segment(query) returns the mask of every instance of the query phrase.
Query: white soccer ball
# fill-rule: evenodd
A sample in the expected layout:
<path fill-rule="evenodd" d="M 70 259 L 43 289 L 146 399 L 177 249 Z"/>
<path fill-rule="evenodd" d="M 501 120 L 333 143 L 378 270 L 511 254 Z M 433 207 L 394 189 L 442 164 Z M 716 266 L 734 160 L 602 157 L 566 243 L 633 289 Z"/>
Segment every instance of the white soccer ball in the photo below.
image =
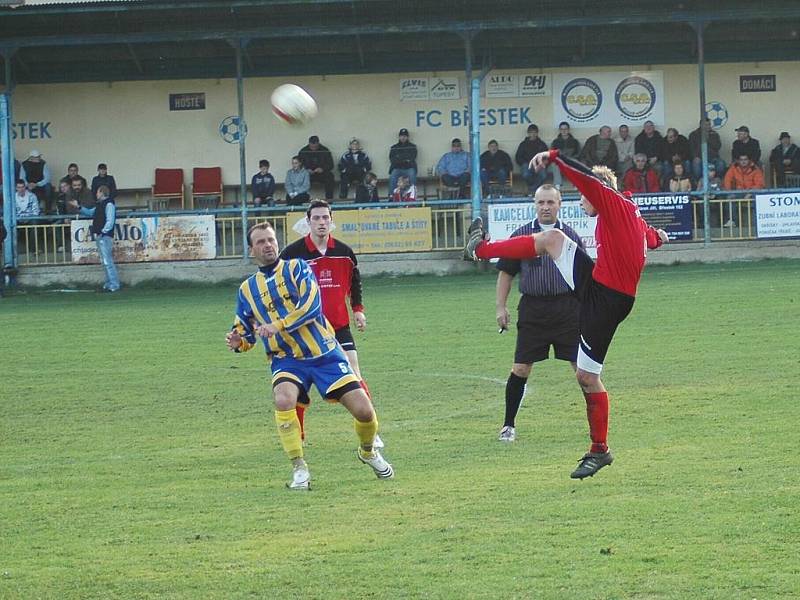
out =
<path fill-rule="evenodd" d="M 317 116 L 318 110 L 316 101 L 302 88 L 293 84 L 285 84 L 276 88 L 271 95 L 271 102 L 273 114 L 280 120 L 285 123 L 291 125 L 301 125 L 306 123 Z"/>

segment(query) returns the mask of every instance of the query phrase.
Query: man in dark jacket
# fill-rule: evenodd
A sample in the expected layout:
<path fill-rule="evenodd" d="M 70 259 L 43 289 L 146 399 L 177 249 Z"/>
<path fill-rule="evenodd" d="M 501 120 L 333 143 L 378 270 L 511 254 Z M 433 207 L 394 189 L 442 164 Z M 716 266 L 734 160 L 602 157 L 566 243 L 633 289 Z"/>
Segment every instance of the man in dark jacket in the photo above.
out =
<path fill-rule="evenodd" d="M 676 162 L 682 162 L 684 169 L 684 173 L 690 173 L 690 148 L 689 143 L 686 137 L 680 134 L 676 128 L 668 128 L 666 137 L 663 144 L 661 157 L 662 165 L 661 174 L 663 180 L 668 180 L 672 175 L 673 170 L 672 167 Z"/>
<path fill-rule="evenodd" d="M 91 192 L 93 196 L 96 196 L 98 188 L 102 185 L 109 187 L 110 197 L 112 198 L 116 197 L 117 191 L 117 186 L 114 177 L 108 173 L 108 166 L 104 163 L 98 163 L 97 168 L 98 174 L 93 177 L 91 184 Z"/>
<path fill-rule="evenodd" d="M 770 163 L 774 172 L 775 182 L 774 180 L 775 187 L 786 187 L 786 173 L 800 174 L 800 148 L 792 142 L 789 133 L 784 131 L 780 135 L 780 144 L 773 149 L 770 155 Z"/>
<path fill-rule="evenodd" d="M 732 145 L 732 164 L 738 161 L 739 157 L 743 155 L 747 155 L 753 163 L 760 165 L 761 153 L 760 144 L 758 140 L 750 137 L 749 127 L 744 125 L 736 129 L 737 138 Z"/>
<path fill-rule="evenodd" d="M 612 131 L 610 126 L 601 126 L 599 133 L 588 138 L 580 155 L 580 160 L 589 167 L 600 166 L 605 166 L 614 171 L 616 170 L 618 161 L 618 154 L 615 142 L 611 136 Z"/>
<path fill-rule="evenodd" d="M 500 149 L 497 141 L 493 139 L 488 142 L 488 150 L 480 155 L 480 176 L 483 188 L 484 194 L 488 192 L 489 181 L 495 181 L 501 185 L 505 185 L 513 168 L 513 164 L 510 157 L 507 153 Z"/>
<path fill-rule="evenodd" d="M 544 172 L 540 172 L 530 169 L 529 162 L 537 154 L 548 150 L 547 146 L 539 137 L 539 127 L 535 124 L 530 124 L 527 130 L 527 137 L 519 145 L 515 155 L 515 161 L 520 167 L 521 175 L 528 185 L 529 193 L 534 194 L 536 190 L 544 181 Z"/>
<path fill-rule="evenodd" d="M 309 143 L 298 151 L 298 155 L 303 166 L 309 171 L 311 184 L 318 182 L 324 184 L 325 196 L 326 200 L 332 200 L 335 186 L 333 171 L 334 165 L 332 155 L 328 148 L 320 144 L 318 136 L 312 135 L 309 139 Z"/>
<path fill-rule="evenodd" d="M 716 173 L 721 176 L 725 171 L 726 165 L 720 155 L 721 145 L 721 140 L 719 134 L 712 128 L 710 119 L 706 119 L 704 127 L 707 131 L 708 163 L 714 165 Z M 692 172 L 696 180 L 702 179 L 702 135 L 701 128 L 699 127 L 691 132 L 688 139 L 690 148 L 692 164 Z"/>
<path fill-rule="evenodd" d="M 660 133 L 656 130 L 653 122 L 649 120 L 643 124 L 643 130 L 635 139 L 635 152 L 644 154 L 651 168 L 660 169 L 660 161 L 663 154 L 663 148 L 664 140 Z"/>
<path fill-rule="evenodd" d="M 561 156 L 566 156 L 572 158 L 578 159 L 581 150 L 581 146 L 577 139 L 573 137 L 569 123 L 562 121 L 559 125 L 559 134 L 551 143 L 551 149 L 558 149 Z M 562 177 L 559 169 L 554 163 L 548 166 L 547 172 L 552 176 L 555 187 L 560 191 L 562 183 Z"/>
<path fill-rule="evenodd" d="M 269 172 L 270 164 L 268 160 L 264 159 L 259 161 L 259 171 L 251 178 L 251 190 L 254 206 L 258 207 L 262 205 L 273 206 L 274 202 L 275 180 L 273 175 Z"/>
<path fill-rule="evenodd" d="M 340 182 L 339 199 L 346 199 L 348 195 L 349 184 L 354 184 L 358 187 L 364 183 L 365 175 L 372 170 L 371 161 L 361 148 L 359 140 L 353 137 L 349 144 L 349 150 L 341 156 L 339 163 L 339 169 L 341 178 Z"/>
<path fill-rule="evenodd" d="M 398 138 L 399 142 L 391 146 L 389 155 L 390 165 L 389 174 L 390 178 L 389 183 L 389 189 L 390 193 L 396 188 L 399 177 L 404 176 L 408 177 L 411 185 L 415 185 L 417 173 L 417 146 L 409 141 L 409 132 L 405 127 L 399 130 Z"/>

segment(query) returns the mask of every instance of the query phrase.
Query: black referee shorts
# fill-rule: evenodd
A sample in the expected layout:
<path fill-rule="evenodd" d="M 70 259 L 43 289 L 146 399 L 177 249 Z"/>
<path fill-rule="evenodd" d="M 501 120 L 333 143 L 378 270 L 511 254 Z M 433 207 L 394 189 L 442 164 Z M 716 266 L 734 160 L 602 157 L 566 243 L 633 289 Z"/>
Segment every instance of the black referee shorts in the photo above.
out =
<path fill-rule="evenodd" d="M 337 340 L 345 351 L 356 351 L 356 346 L 351 330 L 349 326 L 345 326 L 335 331 L 335 336 Z"/>
<path fill-rule="evenodd" d="M 523 294 L 518 307 L 517 336 L 514 363 L 529 364 L 548 359 L 551 345 L 556 359 L 574 362 L 577 356 L 577 349 L 579 337 L 579 304 L 576 298 L 571 294 L 556 296 L 535 297 Z"/>

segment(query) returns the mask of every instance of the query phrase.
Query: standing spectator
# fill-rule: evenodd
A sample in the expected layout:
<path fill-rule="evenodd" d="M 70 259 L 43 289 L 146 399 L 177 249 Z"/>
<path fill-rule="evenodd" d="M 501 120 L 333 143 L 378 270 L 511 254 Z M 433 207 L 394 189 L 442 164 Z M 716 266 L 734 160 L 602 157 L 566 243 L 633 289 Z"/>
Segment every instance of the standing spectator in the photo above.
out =
<path fill-rule="evenodd" d="M 539 138 L 539 127 L 535 124 L 530 124 L 527 130 L 527 137 L 518 146 L 515 156 L 515 161 L 520 167 L 521 174 L 528 186 L 529 194 L 533 195 L 538 187 L 544 182 L 545 177 L 544 173 L 540 173 L 530 168 L 530 160 L 538 153 L 548 149 L 544 141 Z"/>
<path fill-rule="evenodd" d="M 630 136 L 628 124 L 621 124 L 618 129 L 618 136 L 613 139 L 617 149 L 618 157 L 618 161 L 616 169 L 618 177 L 622 178 L 628 170 L 633 167 L 633 156 L 635 153 L 635 140 Z"/>
<path fill-rule="evenodd" d="M 59 183 L 63 181 L 69 182 L 76 177 L 78 177 L 82 180 L 84 188 L 88 188 L 88 183 L 86 179 L 79 174 L 79 166 L 75 163 L 70 163 L 67 170 L 67 174 L 60 179 Z"/>
<path fill-rule="evenodd" d="M 96 202 L 96 194 L 94 197 L 89 190 L 85 187 L 84 182 L 86 180 L 80 177 L 76 177 L 70 181 L 70 198 L 78 203 L 81 208 L 92 208 Z"/>
<path fill-rule="evenodd" d="M 364 203 L 379 202 L 378 179 L 375 173 L 370 172 L 365 175 L 363 184 L 357 185 L 356 190 L 355 199 L 356 203 Z"/>
<path fill-rule="evenodd" d="M 721 144 L 721 140 L 719 134 L 712 128 L 710 119 L 706 118 L 704 122 L 704 127 L 707 132 L 707 143 L 708 159 L 709 163 L 714 165 L 716 173 L 720 174 L 724 172 L 726 165 L 720 156 Z M 699 181 L 702 177 L 702 135 L 701 128 L 699 127 L 690 133 L 688 138 L 692 160 L 692 172 L 695 178 Z"/>
<path fill-rule="evenodd" d="M 292 168 L 287 171 L 284 185 L 287 196 L 286 201 L 287 205 L 297 205 L 304 204 L 309 201 L 310 181 L 310 176 L 309 172 L 303 165 L 299 156 L 297 155 L 292 158 Z"/>
<path fill-rule="evenodd" d="M 15 206 L 17 221 L 21 222 L 30 217 L 36 217 L 41 215 L 41 210 L 38 197 L 30 190 L 26 188 L 25 182 L 21 179 L 16 180 Z"/>
<path fill-rule="evenodd" d="M 677 161 L 672 165 L 672 175 L 666 182 L 664 190 L 674 193 L 684 193 L 692 191 L 692 183 L 689 175 L 685 172 L 684 163 Z"/>
<path fill-rule="evenodd" d="M 612 132 L 611 127 L 605 125 L 600 128 L 599 133 L 588 138 L 584 145 L 580 155 L 580 160 L 589 167 L 600 166 L 606 166 L 613 171 L 616 171 L 618 162 L 618 154 L 615 142 L 611 137 Z"/>
<path fill-rule="evenodd" d="M 468 154 L 463 151 L 460 138 L 454 138 L 451 143 L 451 151 L 443 155 L 438 162 L 436 169 L 437 174 L 441 176 L 443 184 L 448 187 L 459 187 L 459 193 L 461 197 L 469 197 L 468 188 L 470 180 L 470 159 Z"/>
<path fill-rule="evenodd" d="M 748 155 L 743 153 L 739 156 L 737 160 L 726 172 L 723 182 L 723 189 L 728 190 L 753 190 L 764 189 L 764 179 L 763 172 Z"/>
<path fill-rule="evenodd" d="M 493 180 L 501 185 L 505 185 L 508 180 L 509 175 L 513 169 L 513 164 L 509 155 L 504 151 L 499 149 L 498 142 L 493 139 L 488 142 L 488 150 L 480 155 L 480 176 L 484 194 L 487 194 L 489 182 Z"/>
<path fill-rule="evenodd" d="M 111 198 L 115 198 L 117 193 L 117 186 L 114 177 L 108 174 L 108 166 L 104 163 L 98 163 L 97 168 L 98 174 L 92 178 L 91 191 L 92 197 L 96 197 L 97 192 L 100 186 L 105 184 L 109 189 L 109 195 Z"/>
<path fill-rule="evenodd" d="M 551 149 L 558 149 L 561 155 L 577 159 L 580 154 L 581 148 L 580 144 L 577 139 L 572 136 L 570 126 L 566 121 L 562 121 L 559 125 L 559 135 L 551 142 Z M 547 171 L 552 177 L 556 189 L 560 190 L 562 183 L 562 177 L 559 169 L 553 163 L 548 167 Z"/>
<path fill-rule="evenodd" d="M 654 193 L 660 191 L 658 177 L 652 168 L 646 157 L 643 153 L 636 153 L 634 156 L 634 167 L 628 170 L 623 179 L 623 186 L 624 190 L 632 194 Z"/>
<path fill-rule="evenodd" d="M 355 184 L 357 187 L 363 184 L 365 176 L 372 168 L 371 162 L 368 156 L 362 150 L 358 139 L 352 138 L 349 143 L 349 149 L 341 156 L 338 166 L 341 178 L 340 182 L 339 199 L 347 199 L 350 184 Z"/>
<path fill-rule="evenodd" d="M 96 243 L 101 262 L 105 272 L 105 281 L 100 291 L 111 293 L 118 292 L 121 286 L 113 257 L 113 243 L 116 212 L 116 207 L 108 186 L 102 185 L 98 188 L 95 198 L 97 203 L 91 208 L 81 208 L 80 214 L 93 219 L 89 229 L 96 239 Z"/>
<path fill-rule="evenodd" d="M 328 148 L 320 144 L 318 136 L 314 135 L 309 137 L 308 144 L 297 153 L 302 164 L 310 173 L 310 181 L 313 183 L 322 183 L 324 187 L 325 195 L 326 200 L 333 200 L 335 182 L 333 173 L 334 165 L 332 155 Z"/>
<path fill-rule="evenodd" d="M 398 143 L 391 146 L 389 155 L 390 165 L 389 173 L 390 177 L 389 182 L 389 190 L 395 190 L 399 177 L 405 175 L 409 178 L 411 185 L 415 185 L 417 173 L 417 146 L 409 141 L 409 132 L 405 127 L 399 130 L 398 139 Z"/>
<path fill-rule="evenodd" d="M 393 191 L 391 200 L 397 202 L 414 202 L 417 198 L 416 186 L 412 184 L 409 177 L 402 174 L 398 179 L 397 187 Z"/>
<path fill-rule="evenodd" d="M 676 128 L 669 128 L 663 146 L 661 175 L 666 180 L 672 176 L 672 167 L 677 162 L 681 162 L 684 166 L 684 173 L 688 173 L 691 167 L 690 158 L 690 149 L 688 141 L 686 137 L 680 134 Z"/>
<path fill-rule="evenodd" d="M 761 154 L 760 144 L 758 140 L 749 136 L 749 126 L 743 125 L 736 129 L 737 138 L 732 145 L 732 162 L 737 161 L 743 155 L 747 155 L 754 164 L 760 164 Z"/>
<path fill-rule="evenodd" d="M 781 133 L 779 138 L 780 142 L 772 151 L 770 155 L 770 163 L 775 174 L 775 187 L 785 187 L 786 183 L 786 173 L 800 174 L 800 148 L 792 142 L 789 133 L 785 131 Z"/>
<path fill-rule="evenodd" d="M 265 204 L 268 206 L 274 206 L 275 179 L 271 173 L 269 173 L 270 163 L 267 159 L 263 159 L 259 161 L 259 171 L 251 178 L 251 190 L 254 206 L 259 207 Z"/>
<path fill-rule="evenodd" d="M 660 169 L 659 161 L 663 153 L 663 148 L 664 140 L 660 133 L 656 130 L 653 122 L 649 120 L 644 123 L 642 132 L 636 136 L 634 145 L 636 153 L 641 153 L 645 155 L 651 168 L 656 170 Z"/>
<path fill-rule="evenodd" d="M 47 213 L 51 213 L 52 194 L 50 169 L 39 150 L 33 149 L 30 153 L 29 157 L 22 163 L 21 175 L 21 179 L 27 183 L 27 188 L 34 193 L 44 207 Z"/>

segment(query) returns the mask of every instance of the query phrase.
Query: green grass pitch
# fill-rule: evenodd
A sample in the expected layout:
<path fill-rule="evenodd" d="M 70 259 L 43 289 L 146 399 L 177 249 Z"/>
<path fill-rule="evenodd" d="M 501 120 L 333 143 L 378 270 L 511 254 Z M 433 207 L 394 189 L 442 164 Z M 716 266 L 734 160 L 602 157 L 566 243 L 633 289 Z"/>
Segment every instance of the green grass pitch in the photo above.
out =
<path fill-rule="evenodd" d="M 494 277 L 491 272 L 445 278 L 368 279 L 364 284 L 369 330 L 357 337 L 362 368 L 372 390 L 396 480 L 380 481 L 355 458 L 353 424 L 343 408 L 315 400 L 307 418 L 313 491 L 303 494 L 284 489 L 291 471 L 277 441 L 263 351 L 234 356 L 223 346 L 234 305 L 236 285 L 174 289 L 127 289 L 116 296 L 33 292 L 0 299 L 0 598 L 352 598 L 757 599 L 800 598 L 800 531 L 798 470 L 800 261 L 769 261 L 723 265 L 688 265 L 647 269 L 634 311 L 616 335 L 603 376 L 611 397 L 610 443 L 617 461 L 593 478 L 575 483 L 568 476 L 588 443 L 584 404 L 567 363 L 550 361 L 535 366 L 518 423 L 518 442 L 504 446 L 495 439 L 502 421 L 504 383 L 513 357 L 514 334 L 499 336 L 494 321 Z"/>

